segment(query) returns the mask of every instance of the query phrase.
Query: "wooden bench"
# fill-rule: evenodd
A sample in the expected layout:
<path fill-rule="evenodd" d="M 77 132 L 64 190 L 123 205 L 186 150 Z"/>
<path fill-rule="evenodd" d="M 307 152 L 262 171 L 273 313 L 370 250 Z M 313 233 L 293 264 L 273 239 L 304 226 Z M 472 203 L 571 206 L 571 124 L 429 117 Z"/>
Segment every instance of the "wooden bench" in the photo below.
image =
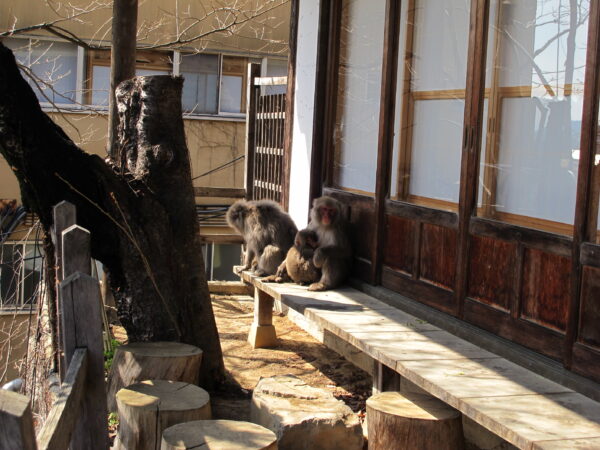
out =
<path fill-rule="evenodd" d="M 345 287 L 338 290 L 314 293 L 299 285 L 266 283 L 247 272 L 242 272 L 241 279 L 255 288 L 255 319 L 250 336 L 250 344 L 273 343 L 272 316 L 273 306 L 315 337 L 374 375 L 374 391 L 398 390 L 400 376 L 458 410 L 493 433 L 522 449 L 600 448 L 600 403 L 499 356 L 353 288 Z M 261 341 L 263 331 L 270 336 Z"/>

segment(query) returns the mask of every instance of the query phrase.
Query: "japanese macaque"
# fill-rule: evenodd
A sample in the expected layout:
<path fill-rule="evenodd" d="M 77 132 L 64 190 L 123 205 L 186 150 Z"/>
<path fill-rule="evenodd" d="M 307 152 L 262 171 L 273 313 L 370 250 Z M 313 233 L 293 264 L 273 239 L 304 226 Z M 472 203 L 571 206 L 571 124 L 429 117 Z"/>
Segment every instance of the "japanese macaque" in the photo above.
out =
<path fill-rule="evenodd" d="M 352 252 L 347 230 L 347 221 L 343 215 L 342 204 L 332 197 L 324 196 L 314 200 L 310 213 L 310 221 L 308 228 L 316 233 L 318 237 L 318 246 L 313 255 L 313 264 L 322 271 L 320 280 L 311 284 L 308 289 L 312 291 L 320 291 L 334 288 L 340 285 L 346 278 L 350 269 L 352 257 Z"/>
<path fill-rule="evenodd" d="M 275 202 L 268 200 L 249 201 L 239 200 L 228 209 L 226 216 L 228 224 L 233 228 L 243 237 L 246 248 L 242 270 L 247 270 L 252 268 L 257 276 L 273 275 L 284 259 L 289 249 L 293 244 L 297 229 L 291 217 Z"/>
<path fill-rule="evenodd" d="M 320 270 L 315 267 L 312 261 L 314 251 L 318 245 L 318 235 L 312 230 L 305 229 L 299 231 L 296 235 L 293 246 L 289 250 L 286 257 L 277 270 L 276 274 L 265 278 L 264 281 L 274 281 L 279 283 L 292 280 L 290 281 L 303 285 L 315 282 L 319 280 L 321 276 Z"/>

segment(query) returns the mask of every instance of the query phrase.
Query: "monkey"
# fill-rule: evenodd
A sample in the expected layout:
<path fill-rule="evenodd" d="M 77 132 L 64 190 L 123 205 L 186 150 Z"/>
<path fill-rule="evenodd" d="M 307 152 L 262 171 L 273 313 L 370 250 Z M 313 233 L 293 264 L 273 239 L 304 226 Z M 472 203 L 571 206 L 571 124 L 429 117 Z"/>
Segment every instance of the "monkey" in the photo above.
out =
<path fill-rule="evenodd" d="M 255 201 L 237 200 L 228 210 L 226 216 L 227 223 L 243 237 L 246 248 L 242 270 L 253 269 L 254 275 L 261 276 L 274 274 L 286 255 L 293 243 L 297 228 L 290 216 L 282 210 L 278 203 L 268 200 L 261 200 Z"/>
<path fill-rule="evenodd" d="M 343 282 L 349 273 L 352 257 L 352 251 L 347 229 L 348 224 L 343 214 L 343 207 L 341 203 L 332 197 L 324 196 L 314 200 L 310 213 L 310 221 L 307 229 L 314 231 L 318 237 L 318 246 L 313 255 L 313 264 L 322 271 L 320 280 L 311 284 L 307 290 L 312 291 L 320 291 L 335 288 Z"/>
<path fill-rule="evenodd" d="M 274 281 L 279 283 L 290 280 L 300 285 L 304 285 L 318 281 L 321 276 L 320 270 L 315 267 L 312 261 L 314 251 L 318 245 L 318 237 L 314 231 L 306 229 L 297 232 L 294 240 L 294 244 L 289 250 L 286 257 L 277 270 L 276 274 L 268 277 L 263 280 L 267 282 Z"/>

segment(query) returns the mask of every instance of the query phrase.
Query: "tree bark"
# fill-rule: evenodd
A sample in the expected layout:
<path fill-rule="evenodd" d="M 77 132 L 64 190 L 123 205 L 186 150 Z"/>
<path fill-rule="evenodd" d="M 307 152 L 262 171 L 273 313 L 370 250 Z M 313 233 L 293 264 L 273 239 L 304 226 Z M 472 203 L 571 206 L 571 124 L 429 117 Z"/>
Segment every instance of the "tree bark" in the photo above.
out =
<path fill-rule="evenodd" d="M 18 178 L 24 205 L 39 217 L 47 234 L 52 226 L 52 206 L 64 199 L 76 205 L 79 224 L 90 231 L 92 256 L 102 262 L 109 273 L 120 319 L 131 341 L 177 341 L 199 346 L 204 352 L 200 383 L 207 387 L 222 379 L 224 370 L 222 356 L 201 254 L 188 150 L 185 141 L 181 111 L 182 78 L 166 76 L 140 77 L 122 83 L 117 90 L 119 121 L 117 145 L 121 161 L 104 160 L 79 149 L 41 109 L 35 95 L 20 74 L 11 51 L 0 43 L 0 151 Z"/>

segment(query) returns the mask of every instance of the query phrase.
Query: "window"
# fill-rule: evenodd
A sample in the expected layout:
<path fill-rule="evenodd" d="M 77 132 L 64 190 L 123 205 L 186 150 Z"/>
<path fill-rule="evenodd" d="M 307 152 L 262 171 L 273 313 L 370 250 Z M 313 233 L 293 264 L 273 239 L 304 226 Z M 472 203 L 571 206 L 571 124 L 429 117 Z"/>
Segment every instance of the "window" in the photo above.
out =
<path fill-rule="evenodd" d="M 27 73 L 25 78 L 33 89 L 40 103 L 71 104 L 76 102 L 77 81 L 78 47 L 71 43 L 51 41 L 42 41 L 31 39 L 5 38 L 2 42 L 13 51 L 18 62 L 25 67 L 24 72 L 31 71 L 31 77 Z"/>
<path fill-rule="evenodd" d="M 91 92 L 88 95 L 88 102 L 95 106 L 108 106 L 108 96 L 110 88 L 110 53 L 107 51 L 94 51 L 90 53 L 90 73 L 91 79 L 89 83 Z M 138 51 L 136 55 L 136 76 L 163 75 L 168 75 L 172 72 L 170 58 L 168 54 L 157 52 Z"/>
<path fill-rule="evenodd" d="M 183 107 L 184 111 L 194 114 L 241 114 L 245 113 L 247 58 L 230 56 L 221 56 L 214 54 L 197 54 L 185 55 L 181 55 L 180 73 L 184 78 L 184 84 L 182 98 Z"/>
<path fill-rule="evenodd" d="M 35 243 L 5 243 L 0 246 L 0 307 L 20 307 L 35 304 L 40 293 L 39 290 L 41 286 L 43 261 L 41 247 Z"/>
<path fill-rule="evenodd" d="M 516 224 L 567 235 L 572 233 L 579 157 L 589 5 L 589 0 L 566 2 L 558 0 L 496 1 L 490 15 L 487 78 L 487 123 L 480 161 L 479 215 Z"/>
<path fill-rule="evenodd" d="M 397 91 L 398 98 L 396 113 L 391 198 L 447 210 L 458 210 L 458 205 L 464 110 L 470 6 L 470 1 L 460 0 L 449 0 L 443 3 L 433 0 L 412 0 L 402 3 L 400 39 L 401 48 L 399 69 Z"/>
<path fill-rule="evenodd" d="M 370 195 L 375 191 L 378 138 L 384 31 L 381 24 L 385 22 L 385 1 L 372 2 L 365 0 L 344 0 L 342 4 L 340 32 L 339 64 L 335 127 L 333 139 L 334 150 L 333 171 L 333 185 L 339 188 Z"/>

